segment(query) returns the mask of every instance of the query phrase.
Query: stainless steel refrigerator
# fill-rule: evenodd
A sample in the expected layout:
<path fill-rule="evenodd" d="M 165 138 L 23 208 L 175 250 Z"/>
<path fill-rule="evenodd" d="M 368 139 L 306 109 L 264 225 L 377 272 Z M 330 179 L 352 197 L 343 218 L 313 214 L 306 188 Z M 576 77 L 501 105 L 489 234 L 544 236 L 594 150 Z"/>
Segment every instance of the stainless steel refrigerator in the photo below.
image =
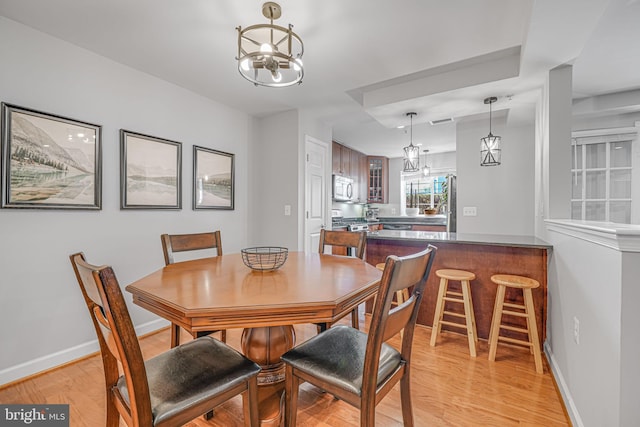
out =
<path fill-rule="evenodd" d="M 457 205 L 456 201 L 457 195 L 457 180 L 455 175 L 448 175 L 446 183 L 447 187 L 447 201 L 446 205 L 447 225 L 447 232 L 456 232 L 457 228 L 457 215 L 456 217 Z"/>

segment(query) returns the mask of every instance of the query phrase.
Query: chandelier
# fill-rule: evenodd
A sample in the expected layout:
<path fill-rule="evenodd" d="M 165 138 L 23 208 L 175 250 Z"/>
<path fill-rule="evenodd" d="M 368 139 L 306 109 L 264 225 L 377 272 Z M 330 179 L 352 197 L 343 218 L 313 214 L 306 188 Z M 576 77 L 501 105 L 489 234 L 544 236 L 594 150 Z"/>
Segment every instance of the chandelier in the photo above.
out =
<path fill-rule="evenodd" d="M 262 8 L 263 15 L 270 20 L 270 24 L 256 24 L 243 29 L 240 26 L 236 28 L 238 32 L 238 54 L 236 58 L 238 62 L 238 70 L 243 77 L 256 85 L 271 87 L 284 87 L 301 83 L 304 73 L 302 60 L 303 52 L 303 43 L 300 37 L 292 31 L 293 26 L 289 24 L 287 28 L 272 24 L 273 21 L 281 17 L 281 8 L 276 2 L 265 2 Z"/>
<path fill-rule="evenodd" d="M 491 131 L 491 120 L 492 112 L 491 105 L 498 100 L 496 97 L 489 97 L 484 100 L 484 104 L 489 104 L 490 108 L 490 124 L 488 136 L 481 138 L 481 166 L 493 166 L 501 164 L 501 136 L 494 136 Z"/>
<path fill-rule="evenodd" d="M 410 127 L 410 145 L 404 148 L 404 165 L 403 172 L 418 172 L 420 168 L 419 167 L 419 147 L 412 145 L 412 124 L 413 116 L 418 114 L 414 112 L 409 112 L 405 114 L 410 117 L 411 124 Z"/>

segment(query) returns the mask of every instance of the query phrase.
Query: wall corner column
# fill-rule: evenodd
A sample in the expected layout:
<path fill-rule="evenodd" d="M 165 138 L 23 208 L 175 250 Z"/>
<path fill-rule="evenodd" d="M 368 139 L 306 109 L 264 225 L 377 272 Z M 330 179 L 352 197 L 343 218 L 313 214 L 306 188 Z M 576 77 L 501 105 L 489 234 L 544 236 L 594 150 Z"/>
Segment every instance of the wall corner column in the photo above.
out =
<path fill-rule="evenodd" d="M 544 217 L 550 219 L 568 219 L 571 215 L 571 182 L 570 178 L 571 164 L 572 95 L 572 65 L 562 65 L 549 71 L 544 90 L 542 110 L 544 122 L 542 144 L 542 173 L 544 201 Z"/>

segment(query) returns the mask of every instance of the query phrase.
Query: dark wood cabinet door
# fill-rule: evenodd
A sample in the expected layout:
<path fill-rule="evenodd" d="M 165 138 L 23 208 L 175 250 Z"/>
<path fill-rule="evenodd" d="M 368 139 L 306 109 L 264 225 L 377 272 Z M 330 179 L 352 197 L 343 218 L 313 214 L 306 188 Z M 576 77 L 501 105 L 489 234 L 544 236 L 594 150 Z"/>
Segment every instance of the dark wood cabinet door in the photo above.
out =
<path fill-rule="evenodd" d="M 412 226 L 412 230 L 415 231 L 427 231 L 442 232 L 446 232 L 446 225 L 437 225 L 417 224 L 413 224 Z"/>
<path fill-rule="evenodd" d="M 388 164 L 389 166 L 388 158 L 379 156 L 368 156 L 369 175 L 368 178 L 368 189 L 367 202 L 372 203 L 388 203 Z"/>
<path fill-rule="evenodd" d="M 341 146 L 340 154 L 341 158 L 340 160 L 342 175 L 347 177 L 351 177 L 351 149 L 345 146 Z"/>
<path fill-rule="evenodd" d="M 341 174 L 341 145 L 335 142 L 332 142 L 332 174 L 342 175 Z"/>
<path fill-rule="evenodd" d="M 360 160 L 359 189 L 359 197 L 360 201 L 364 202 L 368 202 L 368 194 L 369 188 L 368 190 L 369 176 L 369 164 L 367 155 L 362 155 Z"/>
<path fill-rule="evenodd" d="M 361 158 L 363 154 L 355 150 L 351 150 L 350 155 L 350 175 L 357 183 L 359 176 L 360 170 L 360 166 Z"/>
<path fill-rule="evenodd" d="M 332 173 L 335 174 L 347 177 L 351 177 L 351 149 L 336 142 L 332 140 Z"/>

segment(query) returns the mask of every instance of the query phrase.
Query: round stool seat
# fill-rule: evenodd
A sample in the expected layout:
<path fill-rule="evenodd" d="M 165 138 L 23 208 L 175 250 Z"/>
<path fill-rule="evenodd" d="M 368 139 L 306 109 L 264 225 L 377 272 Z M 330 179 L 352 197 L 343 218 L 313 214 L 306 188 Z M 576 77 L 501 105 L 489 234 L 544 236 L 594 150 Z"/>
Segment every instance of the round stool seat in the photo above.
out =
<path fill-rule="evenodd" d="M 441 278 L 458 281 L 467 280 L 474 280 L 476 277 L 474 273 L 462 270 L 450 269 L 441 269 L 436 271 L 436 275 Z"/>
<path fill-rule="evenodd" d="M 385 263 L 377 263 L 375 267 L 380 270 L 383 271 L 384 271 L 385 265 Z"/>
<path fill-rule="evenodd" d="M 537 280 L 526 277 L 514 275 L 504 274 L 497 274 L 492 276 L 491 275 L 491 280 L 498 285 L 502 285 L 514 288 L 527 289 L 533 289 L 541 286 Z"/>

